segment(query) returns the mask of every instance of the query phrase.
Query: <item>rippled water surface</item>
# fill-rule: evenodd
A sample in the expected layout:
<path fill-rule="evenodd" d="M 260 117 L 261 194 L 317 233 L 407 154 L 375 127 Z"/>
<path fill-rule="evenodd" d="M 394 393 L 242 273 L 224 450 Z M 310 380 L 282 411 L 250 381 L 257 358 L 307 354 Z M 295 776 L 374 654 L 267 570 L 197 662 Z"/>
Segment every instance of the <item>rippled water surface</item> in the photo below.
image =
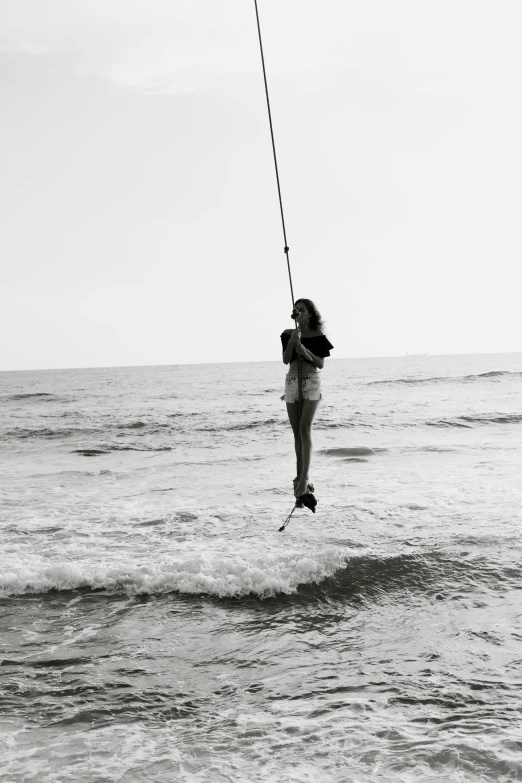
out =
<path fill-rule="evenodd" d="M 315 423 L 312 474 L 318 500 L 317 512 L 296 511 L 285 533 L 277 531 L 292 509 L 293 445 L 281 394 L 285 368 L 276 363 L 0 373 L 1 550 L 0 555 L 0 758 L 0 779 L 14 783 L 222 781 L 509 781 L 522 779 L 522 354 L 361 360 L 327 360 L 323 376 L 324 396 Z"/>

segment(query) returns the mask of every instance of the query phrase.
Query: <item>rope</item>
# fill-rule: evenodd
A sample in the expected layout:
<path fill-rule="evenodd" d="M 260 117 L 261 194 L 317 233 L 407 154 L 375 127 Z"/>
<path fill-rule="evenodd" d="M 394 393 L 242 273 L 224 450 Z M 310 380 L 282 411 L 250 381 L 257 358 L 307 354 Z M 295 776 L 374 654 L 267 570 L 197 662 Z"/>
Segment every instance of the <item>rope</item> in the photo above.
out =
<path fill-rule="evenodd" d="M 289 250 L 286 231 L 279 173 L 274 136 L 272 117 L 266 72 L 258 7 L 257 0 L 254 0 L 262 67 L 269 124 L 276 179 L 280 211 L 284 243 L 284 251 L 286 258 L 292 303 L 292 315 L 295 311 L 295 302 L 289 256 Z M 300 423 L 302 412 L 303 403 L 302 394 L 302 357 L 299 355 L 298 368 L 298 417 L 297 426 L 298 430 L 297 435 L 297 466 L 298 480 L 302 471 L 302 448 L 300 430 Z M 284 531 L 289 522 L 292 515 L 297 507 L 297 502 L 283 525 L 279 528 L 279 532 Z M 294 316 L 296 330 L 298 328 L 297 317 Z"/>
<path fill-rule="evenodd" d="M 265 64 L 257 0 L 254 0 L 259 42 L 262 66 L 268 115 L 276 179 L 284 242 L 284 252 L 286 256 L 292 302 L 292 311 L 295 303 L 291 273 L 289 255 L 289 249 L 287 239 L 283 207 L 279 173 L 277 159 L 274 136 L 272 118 L 265 65 Z M 297 329 L 297 320 L 295 319 L 296 325 Z"/>
<path fill-rule="evenodd" d="M 294 512 L 297 507 L 297 504 L 294 504 L 294 506 L 292 510 L 283 524 L 279 529 L 279 532 L 283 532 L 286 528 L 289 523 L 292 516 Z"/>

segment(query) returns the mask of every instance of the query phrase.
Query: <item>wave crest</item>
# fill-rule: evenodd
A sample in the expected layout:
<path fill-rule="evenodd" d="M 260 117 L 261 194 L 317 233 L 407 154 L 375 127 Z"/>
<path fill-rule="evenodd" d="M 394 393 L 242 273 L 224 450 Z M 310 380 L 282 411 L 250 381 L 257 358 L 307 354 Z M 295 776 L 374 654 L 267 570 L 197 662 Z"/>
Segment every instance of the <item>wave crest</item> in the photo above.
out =
<path fill-rule="evenodd" d="M 264 598 L 290 596 L 296 601 L 353 600 L 388 600 L 390 593 L 419 591 L 440 601 L 458 591 L 475 590 L 478 584 L 486 584 L 490 590 L 518 585 L 522 576 L 522 568 L 517 563 L 503 564 L 483 556 L 469 556 L 435 551 L 398 553 L 380 556 L 374 552 L 354 553 L 353 549 L 331 549 L 323 552 L 307 554 L 281 554 L 254 558 L 240 555 L 212 556 L 201 554 L 182 560 L 166 559 L 162 561 L 149 560 L 138 562 L 93 563 L 77 562 L 18 564 L 5 571 L 0 580 L 0 596 L 15 596 L 61 591 L 87 590 L 129 595 L 178 593 L 184 595 L 204 595 L 216 598 Z"/>
<path fill-rule="evenodd" d="M 69 562 L 29 567 L 22 564 L 2 576 L 0 582 L 0 595 L 7 596 L 85 589 L 96 591 L 124 592 L 130 595 L 147 594 L 161 594 L 175 592 L 187 595 L 208 595 L 220 598 L 239 598 L 252 595 L 264 598 L 281 594 L 294 594 L 302 583 L 319 582 L 332 575 L 345 563 L 347 557 L 335 552 L 327 552 L 316 556 L 295 555 L 252 560 L 240 556 L 213 558 L 201 555 L 182 561 L 166 560 L 159 562 L 100 564 Z"/>

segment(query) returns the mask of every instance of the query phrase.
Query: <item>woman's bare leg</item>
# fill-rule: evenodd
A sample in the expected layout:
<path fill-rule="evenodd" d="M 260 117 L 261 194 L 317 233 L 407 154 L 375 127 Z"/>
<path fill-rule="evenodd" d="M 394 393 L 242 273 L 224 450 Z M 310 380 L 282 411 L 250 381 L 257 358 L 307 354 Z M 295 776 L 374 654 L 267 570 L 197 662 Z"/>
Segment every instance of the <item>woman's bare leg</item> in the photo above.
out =
<path fill-rule="evenodd" d="M 298 403 L 286 403 L 288 416 L 293 432 L 297 466 L 296 471 L 296 475 L 299 476 L 299 407 Z"/>
<path fill-rule="evenodd" d="M 300 432 L 301 447 L 302 467 L 295 490 L 295 496 L 298 497 L 306 493 L 308 483 L 312 449 L 312 438 L 311 434 L 313 421 L 320 400 L 304 400 L 303 403 L 299 430 Z"/>

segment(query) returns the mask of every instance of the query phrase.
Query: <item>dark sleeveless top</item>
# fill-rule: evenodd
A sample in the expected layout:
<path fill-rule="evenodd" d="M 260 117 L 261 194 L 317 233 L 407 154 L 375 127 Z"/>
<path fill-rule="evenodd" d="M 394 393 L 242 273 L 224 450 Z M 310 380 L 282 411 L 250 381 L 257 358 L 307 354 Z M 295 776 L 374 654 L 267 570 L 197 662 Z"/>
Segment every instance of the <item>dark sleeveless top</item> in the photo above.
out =
<path fill-rule="evenodd" d="M 301 344 L 316 356 L 323 358 L 330 356 L 330 349 L 335 348 L 324 335 L 321 335 L 313 337 L 301 337 Z M 290 334 L 282 332 L 281 337 L 282 347 L 284 352 L 288 344 L 290 338 Z M 291 359 L 292 363 L 298 356 L 294 348 Z M 312 365 L 312 363 L 303 358 L 304 361 Z"/>

